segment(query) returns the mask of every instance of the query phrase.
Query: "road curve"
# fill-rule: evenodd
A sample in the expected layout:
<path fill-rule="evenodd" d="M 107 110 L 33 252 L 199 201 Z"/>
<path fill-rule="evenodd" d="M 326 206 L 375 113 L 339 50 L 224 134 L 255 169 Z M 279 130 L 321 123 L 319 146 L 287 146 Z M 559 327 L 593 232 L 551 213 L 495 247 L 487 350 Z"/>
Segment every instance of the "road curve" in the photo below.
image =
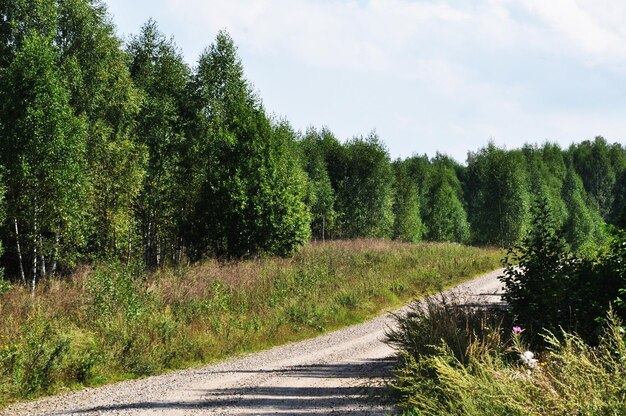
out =
<path fill-rule="evenodd" d="M 0 415 L 251 415 L 283 414 L 288 415 L 334 415 L 349 414 L 362 416 L 394 414 L 393 407 L 380 398 L 384 392 L 384 383 L 392 364 L 393 350 L 381 341 L 387 328 L 394 323 L 392 317 L 387 314 L 369 321 L 307 340 L 277 347 L 247 356 L 200 368 L 179 371 L 169 374 L 93 388 L 31 402 L 21 403 L 0 411 Z M 500 301 L 501 284 L 497 279 L 502 270 L 497 270 L 465 283 L 454 289 L 486 302 Z"/>

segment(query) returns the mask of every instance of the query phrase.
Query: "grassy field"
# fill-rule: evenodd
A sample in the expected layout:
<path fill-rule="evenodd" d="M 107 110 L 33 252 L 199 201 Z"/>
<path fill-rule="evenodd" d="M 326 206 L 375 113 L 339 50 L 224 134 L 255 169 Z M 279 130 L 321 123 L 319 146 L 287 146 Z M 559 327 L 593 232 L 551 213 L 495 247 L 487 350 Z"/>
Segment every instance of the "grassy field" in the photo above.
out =
<path fill-rule="evenodd" d="M 411 244 L 374 240 L 312 242 L 291 259 L 274 258 L 228 263 L 209 261 L 182 268 L 170 268 L 147 274 L 138 267 L 115 265 L 82 268 L 66 279 L 45 282 L 32 300 L 27 289 L 16 286 L 0 296 L 0 374 L 0 405 L 26 398 L 124 379 L 151 375 L 213 361 L 226 357 L 316 335 L 322 332 L 364 320 L 385 310 L 498 267 L 502 251 L 461 246 L 457 244 Z"/>

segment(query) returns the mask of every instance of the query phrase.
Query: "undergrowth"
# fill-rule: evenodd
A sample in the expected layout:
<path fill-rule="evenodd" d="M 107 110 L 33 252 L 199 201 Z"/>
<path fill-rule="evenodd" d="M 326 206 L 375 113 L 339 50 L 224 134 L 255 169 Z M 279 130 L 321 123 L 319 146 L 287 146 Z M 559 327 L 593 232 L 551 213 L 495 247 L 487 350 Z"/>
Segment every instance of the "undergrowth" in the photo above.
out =
<path fill-rule="evenodd" d="M 242 352 L 251 351 L 315 335 L 325 331 L 364 320 L 385 308 L 397 306 L 413 298 L 447 287 L 478 274 L 498 267 L 502 251 L 467 247 L 456 244 L 411 244 L 374 240 L 311 243 L 292 259 L 274 258 L 228 263 L 208 261 L 188 267 L 163 269 L 149 274 L 134 265 L 106 264 L 83 268 L 66 279 L 49 281 L 41 285 L 34 298 L 22 286 L 4 287 L 0 293 L 0 406 L 21 399 L 129 378 L 151 375 L 208 362 Z"/>
<path fill-rule="evenodd" d="M 544 350 L 531 351 L 525 339 L 525 328 L 511 326 L 502 310 L 466 307 L 458 299 L 452 298 L 442 302 L 431 301 L 424 307 L 416 305 L 410 314 L 396 317 L 399 327 L 388 334 L 388 342 L 399 350 L 401 359 L 392 384 L 405 415 L 594 415 L 626 415 L 626 337 L 623 324 L 612 311 L 608 313 L 599 345 L 592 347 L 579 336 L 563 331 L 557 334 L 543 332 Z"/>

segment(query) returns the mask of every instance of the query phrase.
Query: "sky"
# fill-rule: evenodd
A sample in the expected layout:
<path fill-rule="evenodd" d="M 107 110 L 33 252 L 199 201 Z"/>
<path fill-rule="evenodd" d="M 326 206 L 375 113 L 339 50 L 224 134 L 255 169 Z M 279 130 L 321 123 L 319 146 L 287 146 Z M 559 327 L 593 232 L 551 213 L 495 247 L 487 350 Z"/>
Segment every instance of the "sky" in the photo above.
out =
<path fill-rule="evenodd" d="M 341 141 L 375 132 L 385 143 L 393 159 L 425 153 L 433 157 L 437 151 L 464 163 L 468 151 L 476 151 L 491 141 L 510 150 L 526 143 L 558 142 L 562 147 L 601 135 L 611 142 L 626 143 L 626 2 L 620 0 L 260 0 L 105 0 L 121 37 L 137 34 L 142 24 L 153 17 L 164 34 L 172 37 L 191 67 L 221 29 L 228 30 L 238 48 L 247 79 L 253 84 L 269 114 L 288 120 L 295 129 L 303 131 L 309 126 L 328 127 Z"/>

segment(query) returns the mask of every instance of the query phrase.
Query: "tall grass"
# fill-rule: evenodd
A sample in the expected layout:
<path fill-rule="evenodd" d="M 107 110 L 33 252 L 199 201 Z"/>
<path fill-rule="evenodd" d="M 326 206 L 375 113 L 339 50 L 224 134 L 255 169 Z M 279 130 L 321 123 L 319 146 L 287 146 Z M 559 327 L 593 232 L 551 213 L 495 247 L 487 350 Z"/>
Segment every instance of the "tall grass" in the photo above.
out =
<path fill-rule="evenodd" d="M 188 267 L 164 269 L 150 274 L 132 265 L 107 264 L 82 268 L 66 279 L 49 281 L 40 286 L 33 300 L 26 288 L 16 286 L 0 296 L 0 404 L 34 396 L 134 377 L 156 374 L 169 370 L 205 363 L 231 355 L 303 338 L 345 325 L 361 321 L 388 308 L 461 281 L 479 273 L 498 267 L 502 251 L 467 247 L 455 244 L 410 244 L 373 240 L 356 240 L 309 244 L 292 259 L 273 258 L 227 263 L 208 261 Z"/>
<path fill-rule="evenodd" d="M 399 398 L 399 404 L 405 415 L 620 415 L 626 414 L 626 337 L 623 325 L 610 311 L 599 346 L 591 347 L 578 336 L 565 332 L 557 335 L 544 333 L 546 350 L 529 352 L 524 340 L 525 332 L 515 333 L 504 315 L 498 310 L 468 308 L 453 299 L 444 304 L 431 302 L 426 308 L 414 308 L 414 314 L 397 317 L 400 327 L 388 335 L 388 342 L 400 350 L 402 359 L 393 384 Z"/>

